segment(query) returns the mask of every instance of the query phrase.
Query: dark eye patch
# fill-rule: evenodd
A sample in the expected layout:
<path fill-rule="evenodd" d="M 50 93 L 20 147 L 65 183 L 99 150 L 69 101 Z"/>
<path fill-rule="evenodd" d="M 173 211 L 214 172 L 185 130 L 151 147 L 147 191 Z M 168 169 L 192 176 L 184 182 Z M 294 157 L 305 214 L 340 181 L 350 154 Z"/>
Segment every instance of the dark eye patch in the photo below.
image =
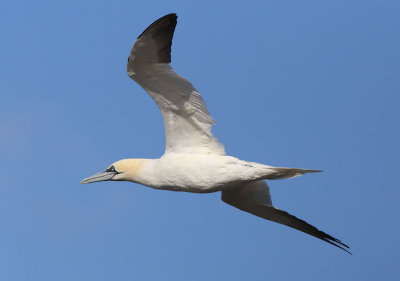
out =
<path fill-rule="evenodd" d="M 117 173 L 117 172 L 114 166 L 109 167 L 106 171 L 105 169 L 105 172 L 110 172 Z"/>

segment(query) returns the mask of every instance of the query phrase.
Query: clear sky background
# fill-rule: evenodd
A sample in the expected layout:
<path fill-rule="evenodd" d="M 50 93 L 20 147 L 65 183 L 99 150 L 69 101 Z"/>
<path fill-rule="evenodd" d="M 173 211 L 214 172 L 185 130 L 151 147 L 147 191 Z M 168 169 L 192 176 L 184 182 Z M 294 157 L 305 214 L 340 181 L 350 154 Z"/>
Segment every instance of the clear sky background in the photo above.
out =
<path fill-rule="evenodd" d="M 400 280 L 399 176 L 400 2 L 396 1 L 135 1 L 17 1 L 2 2 L 0 9 L 0 176 L 0 281 L 39 280 L 304 280 Z M 354 255 L 350 255 L 328 244 L 300 232 L 247 214 L 221 202 L 219 193 L 204 195 L 159 191 L 131 183 L 109 182 L 86 185 L 79 185 L 81 179 L 103 170 L 114 161 L 124 158 L 157 158 L 163 154 L 165 141 L 161 114 L 153 101 L 126 73 L 126 62 L 132 43 L 143 30 L 156 19 L 170 12 L 176 12 L 179 17 L 173 43 L 172 64 L 179 74 L 191 80 L 203 96 L 216 123 L 213 132 L 226 147 L 227 153 L 246 160 L 279 166 L 322 169 L 326 172 L 286 180 L 269 182 L 274 204 L 349 244 Z"/>

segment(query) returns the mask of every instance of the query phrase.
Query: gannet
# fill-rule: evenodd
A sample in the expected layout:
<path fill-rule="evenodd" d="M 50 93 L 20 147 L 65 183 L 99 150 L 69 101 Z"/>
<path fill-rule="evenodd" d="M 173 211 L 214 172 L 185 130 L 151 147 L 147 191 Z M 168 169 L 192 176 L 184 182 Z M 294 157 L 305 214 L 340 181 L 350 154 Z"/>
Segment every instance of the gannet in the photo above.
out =
<path fill-rule="evenodd" d="M 202 97 L 189 81 L 179 75 L 170 67 L 172 39 L 177 22 L 177 14 L 169 14 L 162 17 L 147 27 L 134 43 L 127 62 L 127 70 L 129 77 L 138 83 L 154 100 L 161 111 L 165 126 L 166 142 L 165 154 L 160 159 L 123 159 L 112 164 L 104 171 L 82 180 L 81 183 L 90 183 L 104 181 L 129 181 L 157 189 L 201 193 L 221 192 L 222 201 L 239 209 L 265 219 L 273 221 L 296 229 L 320 239 L 350 253 L 346 244 L 298 218 L 273 206 L 268 186 L 265 180 L 288 179 L 308 173 L 320 172 L 320 170 L 276 167 L 257 163 L 244 161 L 234 157 L 226 155 L 224 147 L 211 133 L 211 127 L 215 123 L 209 113 Z"/>

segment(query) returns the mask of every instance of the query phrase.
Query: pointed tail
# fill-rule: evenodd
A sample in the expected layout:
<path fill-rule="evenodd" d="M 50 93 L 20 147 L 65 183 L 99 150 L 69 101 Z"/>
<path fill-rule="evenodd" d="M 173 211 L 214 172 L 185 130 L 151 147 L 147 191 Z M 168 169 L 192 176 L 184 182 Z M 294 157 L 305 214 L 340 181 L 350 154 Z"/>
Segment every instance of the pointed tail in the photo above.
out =
<path fill-rule="evenodd" d="M 275 167 L 271 167 L 272 172 L 271 173 L 267 175 L 265 179 L 271 180 L 286 179 L 295 177 L 300 176 L 307 173 L 311 173 L 322 172 L 322 170 L 301 169 L 297 168 L 291 168 Z"/>

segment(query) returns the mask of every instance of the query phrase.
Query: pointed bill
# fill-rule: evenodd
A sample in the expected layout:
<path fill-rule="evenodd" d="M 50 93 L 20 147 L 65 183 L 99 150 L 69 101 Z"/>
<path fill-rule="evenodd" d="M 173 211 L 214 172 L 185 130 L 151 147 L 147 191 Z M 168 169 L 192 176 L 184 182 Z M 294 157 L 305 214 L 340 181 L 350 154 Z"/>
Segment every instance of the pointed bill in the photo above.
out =
<path fill-rule="evenodd" d="M 110 172 L 104 171 L 84 179 L 79 183 L 84 184 L 86 184 L 95 182 L 106 181 L 112 180 L 112 178 L 117 174 L 114 172 Z"/>

